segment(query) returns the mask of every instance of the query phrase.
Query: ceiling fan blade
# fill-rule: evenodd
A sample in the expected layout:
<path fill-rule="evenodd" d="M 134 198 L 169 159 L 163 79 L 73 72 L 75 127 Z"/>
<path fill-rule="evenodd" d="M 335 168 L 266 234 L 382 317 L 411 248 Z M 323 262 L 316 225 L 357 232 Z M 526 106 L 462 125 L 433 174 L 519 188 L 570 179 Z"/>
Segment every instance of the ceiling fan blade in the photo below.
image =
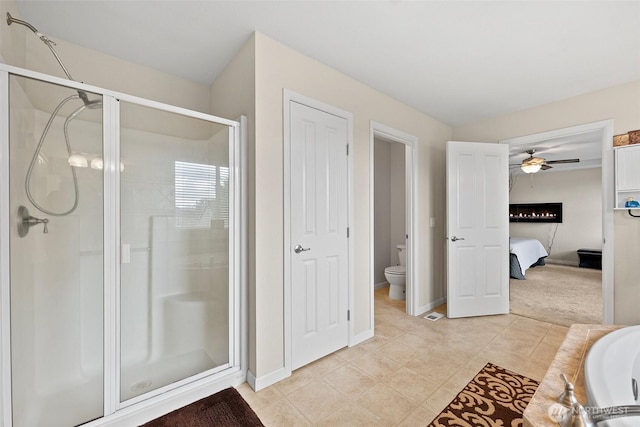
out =
<path fill-rule="evenodd" d="M 546 164 L 558 164 L 575 163 L 579 163 L 580 161 L 580 159 L 565 159 L 563 160 L 552 160 L 546 161 Z"/>
<path fill-rule="evenodd" d="M 544 164 L 545 160 L 545 159 L 537 157 L 530 157 L 526 159 L 525 158 L 522 162 L 522 165 L 539 165 Z"/>
<path fill-rule="evenodd" d="M 552 168 L 553 167 L 546 164 L 544 164 L 541 166 L 541 170 L 547 170 Z"/>

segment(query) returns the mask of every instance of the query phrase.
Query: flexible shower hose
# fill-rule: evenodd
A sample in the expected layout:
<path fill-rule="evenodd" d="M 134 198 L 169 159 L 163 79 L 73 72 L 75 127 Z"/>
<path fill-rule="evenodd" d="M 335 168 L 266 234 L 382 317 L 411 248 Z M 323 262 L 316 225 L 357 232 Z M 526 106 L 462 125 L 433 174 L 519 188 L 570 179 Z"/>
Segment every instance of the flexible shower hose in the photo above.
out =
<path fill-rule="evenodd" d="M 27 172 L 25 180 L 25 186 L 26 194 L 29 200 L 37 209 L 46 214 L 53 216 L 64 216 L 70 214 L 77 208 L 79 200 L 79 194 L 77 178 L 75 169 L 70 165 L 73 178 L 75 198 L 73 205 L 70 209 L 64 212 L 54 212 L 44 208 L 36 202 L 30 191 L 30 183 L 33 170 L 52 123 L 60 109 L 69 101 L 75 99 L 80 99 L 79 95 L 71 95 L 61 101 L 52 113 L 44 128 L 35 151 Z M 67 130 L 68 123 L 81 111 L 86 108 L 84 105 L 75 111 L 66 119 L 64 127 L 64 135 L 68 156 L 70 157 L 72 153 Z"/>

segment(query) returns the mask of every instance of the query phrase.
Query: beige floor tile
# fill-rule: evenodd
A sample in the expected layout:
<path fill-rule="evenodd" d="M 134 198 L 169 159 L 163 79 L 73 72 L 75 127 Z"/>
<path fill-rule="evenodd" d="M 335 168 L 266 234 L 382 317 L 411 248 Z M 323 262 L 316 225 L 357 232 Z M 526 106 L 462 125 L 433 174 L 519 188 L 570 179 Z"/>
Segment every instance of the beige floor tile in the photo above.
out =
<path fill-rule="evenodd" d="M 542 340 L 542 337 L 532 336 L 525 334 L 521 334 L 513 336 L 502 333 L 489 344 L 491 348 L 516 354 L 527 359 L 532 354 L 535 349 Z"/>
<path fill-rule="evenodd" d="M 460 366 L 457 362 L 453 363 L 444 359 L 436 358 L 426 361 L 421 358 L 416 358 L 404 365 L 405 367 L 414 371 L 426 378 L 436 382 L 440 385 L 448 380 L 460 367 Z"/>
<path fill-rule="evenodd" d="M 256 412 L 262 423 L 266 426 L 289 426 L 293 427 L 302 426 L 312 426 L 311 422 L 285 398 L 280 400 L 265 407 Z"/>
<path fill-rule="evenodd" d="M 430 396 L 427 399 L 422 405 L 426 409 L 437 415 L 456 397 L 460 390 L 454 390 L 443 387 L 440 387 Z"/>
<path fill-rule="evenodd" d="M 338 353 L 334 353 L 330 355 L 322 358 L 304 367 L 309 370 L 313 375 L 317 377 L 321 377 L 334 370 L 348 363 L 345 359 L 343 359 Z"/>
<path fill-rule="evenodd" d="M 347 361 L 350 361 L 361 357 L 370 352 L 371 350 L 366 349 L 361 343 L 357 345 L 352 347 L 347 347 L 336 352 L 338 356 Z"/>
<path fill-rule="evenodd" d="M 368 351 L 374 350 L 382 345 L 383 345 L 390 341 L 390 339 L 389 338 L 384 336 L 377 335 L 365 341 L 358 345 L 360 347 Z"/>
<path fill-rule="evenodd" d="M 342 427 L 360 426 L 365 427 L 372 426 L 372 427 L 385 425 L 371 413 L 357 405 L 353 405 L 334 412 L 326 418 L 315 424 L 317 426 L 337 427 L 344 426 Z"/>
<path fill-rule="evenodd" d="M 299 388 L 307 384 L 315 379 L 316 377 L 308 367 L 304 367 L 292 372 L 291 376 L 273 385 L 284 395 L 287 395 L 293 392 Z"/>
<path fill-rule="evenodd" d="M 500 366 L 511 371 L 518 372 L 519 370 L 527 359 L 521 355 L 508 352 L 502 349 L 493 347 L 487 347 L 476 356 L 485 362 L 489 362 Z"/>
<path fill-rule="evenodd" d="M 388 323 L 392 322 L 392 321 L 406 317 L 407 316 L 403 313 L 394 309 L 395 310 L 381 310 L 375 313 L 375 321 L 376 325 Z"/>
<path fill-rule="evenodd" d="M 481 370 L 484 365 L 480 368 L 476 370 L 474 366 L 465 365 L 453 374 L 442 386 L 448 389 L 457 390 L 462 390 L 477 374 Z"/>
<path fill-rule="evenodd" d="M 377 353 L 372 352 L 364 356 L 351 362 L 355 366 L 375 379 L 379 380 L 392 373 L 401 367 L 399 364 Z"/>
<path fill-rule="evenodd" d="M 294 372 L 291 377 L 255 394 L 245 382 L 238 390 L 267 426 L 307 425 L 426 426 L 443 410 L 468 382 L 489 362 L 538 380 L 542 378 L 567 332 L 568 328 L 518 316 L 513 314 L 460 319 L 441 319 L 434 323 L 419 317 L 406 317 L 404 303 L 388 299 L 388 289 L 375 290 L 376 336 L 358 345 L 341 350 Z M 435 310 L 445 313 L 446 305 Z"/>
<path fill-rule="evenodd" d="M 543 379 L 549 367 L 549 363 L 532 357 L 524 363 L 522 367 L 517 372 L 539 382 Z"/>
<path fill-rule="evenodd" d="M 428 321 L 420 317 L 416 317 L 404 315 L 403 316 L 393 319 L 387 322 L 387 323 L 400 329 L 403 331 L 406 331 L 416 326 L 422 325 L 422 323 Z"/>
<path fill-rule="evenodd" d="M 351 365 L 346 365 L 331 372 L 324 377 L 324 380 L 335 388 L 349 397 L 354 397 L 374 386 L 378 382 L 374 378 L 363 372 Z"/>
<path fill-rule="evenodd" d="M 317 380 L 302 387 L 292 394 L 286 397 L 304 416 L 314 423 L 330 415 L 331 413 L 345 405 L 344 400 L 344 396 L 338 391 L 321 380 Z"/>
<path fill-rule="evenodd" d="M 424 402 L 440 385 L 437 381 L 425 378 L 414 371 L 404 367 L 401 368 L 385 378 L 384 383 L 405 396 L 411 401 L 417 404 Z"/>
<path fill-rule="evenodd" d="M 525 332 L 529 335 L 544 335 L 548 332 L 552 325 L 551 323 L 544 322 L 537 320 L 519 316 L 509 325 L 508 329 L 516 329 Z"/>
<path fill-rule="evenodd" d="M 408 417 L 403 420 L 398 426 L 401 427 L 427 427 L 431 422 L 438 414 L 434 413 L 427 409 L 422 406 L 418 406 L 414 411 L 410 413 Z"/>
<path fill-rule="evenodd" d="M 415 358 L 418 352 L 417 350 L 412 347 L 406 345 L 393 340 L 377 348 L 375 351 L 380 354 L 392 360 L 401 365 Z"/>
<path fill-rule="evenodd" d="M 383 323 L 375 326 L 375 332 L 376 336 L 387 337 L 385 338 L 392 339 L 404 334 L 403 330 L 388 323 Z"/>
<path fill-rule="evenodd" d="M 355 401 L 362 407 L 388 423 L 396 424 L 403 420 L 409 413 L 413 411 L 416 405 L 408 401 L 405 397 L 386 385 L 382 384 L 378 384 L 355 399 Z"/>
<path fill-rule="evenodd" d="M 236 388 L 245 400 L 254 410 L 262 408 L 284 397 L 282 393 L 275 386 L 271 386 L 256 392 L 252 390 L 248 383 L 244 383 Z"/>
<path fill-rule="evenodd" d="M 412 333 L 406 333 L 393 340 L 395 341 L 409 346 L 414 348 L 419 351 L 425 351 L 430 348 L 432 344 L 431 340 L 419 335 Z"/>

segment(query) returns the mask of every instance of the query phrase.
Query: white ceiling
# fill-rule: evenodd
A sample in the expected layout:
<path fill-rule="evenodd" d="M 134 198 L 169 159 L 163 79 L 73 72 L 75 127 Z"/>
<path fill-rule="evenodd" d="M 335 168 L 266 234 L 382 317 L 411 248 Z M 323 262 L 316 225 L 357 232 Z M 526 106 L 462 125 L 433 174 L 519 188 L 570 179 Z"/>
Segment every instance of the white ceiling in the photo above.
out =
<path fill-rule="evenodd" d="M 53 39 L 59 38 L 124 59 L 205 84 L 211 83 L 254 31 L 258 31 L 452 126 L 468 123 L 640 79 L 640 1 L 386 1 L 129 1 L 59 1 L 17 0 L 22 17 Z M 82 76 L 89 84 L 90 76 Z"/>

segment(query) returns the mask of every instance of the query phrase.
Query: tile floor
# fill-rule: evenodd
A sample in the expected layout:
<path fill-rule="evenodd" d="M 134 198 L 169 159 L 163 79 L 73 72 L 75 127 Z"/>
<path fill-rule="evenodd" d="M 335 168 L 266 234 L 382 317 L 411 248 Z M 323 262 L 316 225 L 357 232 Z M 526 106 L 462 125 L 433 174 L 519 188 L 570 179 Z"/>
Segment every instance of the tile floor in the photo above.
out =
<path fill-rule="evenodd" d="M 375 291 L 375 337 L 351 348 L 346 348 L 293 372 L 292 376 L 256 393 L 246 383 L 239 386 L 238 390 L 267 427 L 276 426 L 357 426 L 427 426 L 488 361 L 537 380 L 541 380 L 566 334 L 568 328 L 511 314 L 463 319 L 442 318 L 434 322 L 420 317 L 407 316 L 404 312 L 404 303 L 388 299 L 388 287 Z"/>

